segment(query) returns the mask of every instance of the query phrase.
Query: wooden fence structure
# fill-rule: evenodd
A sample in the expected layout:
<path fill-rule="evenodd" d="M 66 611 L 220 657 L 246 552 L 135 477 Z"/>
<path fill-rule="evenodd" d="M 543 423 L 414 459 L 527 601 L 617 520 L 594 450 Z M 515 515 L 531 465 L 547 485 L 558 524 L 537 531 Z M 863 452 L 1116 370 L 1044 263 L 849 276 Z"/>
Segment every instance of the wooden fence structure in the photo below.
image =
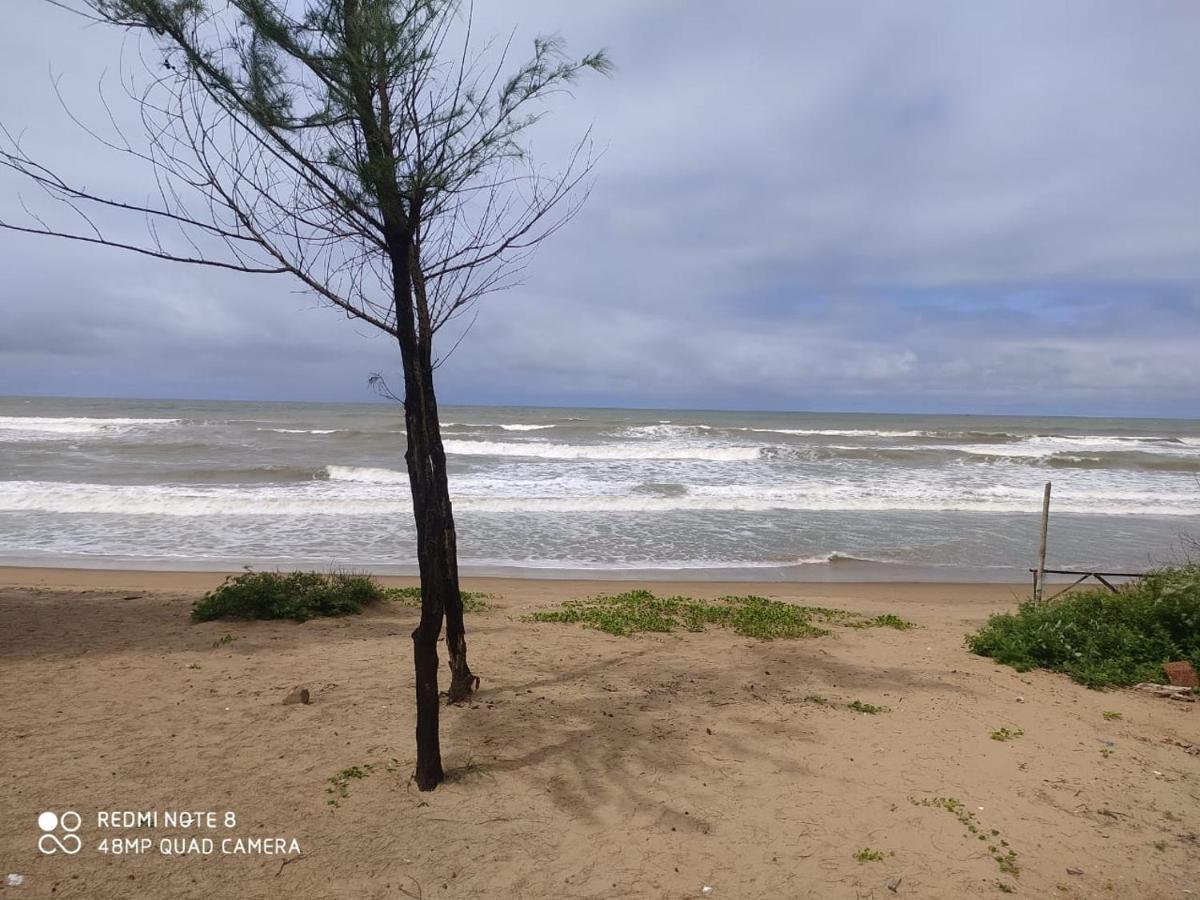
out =
<path fill-rule="evenodd" d="M 1047 481 L 1044 489 L 1038 560 L 1038 567 L 1029 569 L 1033 576 L 1033 595 L 1035 601 L 1041 602 L 1045 599 L 1053 599 L 1077 586 L 1092 577 L 1115 593 L 1119 593 L 1119 587 L 1107 579 L 1114 578 L 1140 578 L 1145 573 L 1135 573 L 1087 570 L 1046 568 L 1046 560 L 1050 503 L 1052 483 Z M 1048 598 L 1044 598 L 1045 578 L 1047 574 L 1077 576 L 1076 580 Z"/>

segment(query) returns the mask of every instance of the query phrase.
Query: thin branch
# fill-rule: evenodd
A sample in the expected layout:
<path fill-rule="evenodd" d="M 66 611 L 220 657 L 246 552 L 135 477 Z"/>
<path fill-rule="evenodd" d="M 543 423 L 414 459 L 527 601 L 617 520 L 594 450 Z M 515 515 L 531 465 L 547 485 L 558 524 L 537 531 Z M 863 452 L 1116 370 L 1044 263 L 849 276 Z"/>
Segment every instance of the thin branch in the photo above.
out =
<path fill-rule="evenodd" d="M 0 220 L 0 228 L 16 232 L 54 237 L 67 240 L 99 245 L 131 252 L 168 261 L 226 269 L 254 274 L 283 274 L 289 272 L 288 268 L 283 266 L 270 268 L 244 266 L 222 261 L 180 256 L 135 245 L 99 238 L 63 232 L 23 227 Z"/>

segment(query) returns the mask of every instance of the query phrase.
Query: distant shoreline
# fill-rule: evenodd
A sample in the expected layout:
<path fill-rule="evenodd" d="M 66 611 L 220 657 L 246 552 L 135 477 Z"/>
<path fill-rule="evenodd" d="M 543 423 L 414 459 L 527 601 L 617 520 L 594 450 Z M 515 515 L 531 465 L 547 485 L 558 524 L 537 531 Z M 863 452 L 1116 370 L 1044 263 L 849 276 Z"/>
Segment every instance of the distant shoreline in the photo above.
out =
<path fill-rule="evenodd" d="M 902 585 L 905 590 L 922 585 L 977 587 L 982 586 L 1006 587 L 1028 592 L 1030 581 L 1012 570 L 997 571 L 992 578 L 965 578 L 962 570 L 946 568 L 940 577 L 918 577 L 936 569 L 885 565 L 871 569 L 852 564 L 838 564 L 847 571 L 830 574 L 834 566 L 809 566 L 827 570 L 809 578 L 746 577 L 745 570 L 574 570 L 521 568 L 479 570 L 463 567 L 460 572 L 463 583 L 469 587 L 495 582 L 513 590 L 531 584 L 584 585 L 588 591 L 601 591 L 607 586 L 626 590 L 631 583 L 651 583 L 657 591 L 686 587 L 704 587 L 760 585 L 762 590 L 775 590 L 783 586 L 811 587 L 819 585 L 869 586 L 872 590 Z M 0 586 L 107 590 L 121 588 L 140 590 L 207 590 L 243 569 L 231 566 L 191 567 L 175 562 L 158 567 L 93 562 L 86 566 L 8 563 L 0 564 Z M 384 583 L 408 584 L 417 582 L 416 567 L 399 572 L 400 567 L 365 569 Z M 286 566 L 254 565 L 255 570 L 290 570 L 303 569 L 364 571 L 363 567 L 329 565 L 321 566 L 294 564 Z M 1047 582 L 1073 580 L 1048 576 Z"/>

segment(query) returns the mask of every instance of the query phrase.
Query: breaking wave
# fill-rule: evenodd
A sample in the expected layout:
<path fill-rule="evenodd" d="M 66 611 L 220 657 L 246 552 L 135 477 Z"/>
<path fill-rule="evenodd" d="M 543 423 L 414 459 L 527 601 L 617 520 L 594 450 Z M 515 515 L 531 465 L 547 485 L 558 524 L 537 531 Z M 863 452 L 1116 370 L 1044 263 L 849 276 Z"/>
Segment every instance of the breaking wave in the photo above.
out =
<path fill-rule="evenodd" d="M 448 440 L 443 442 L 447 453 L 458 455 L 537 458 L 567 460 L 686 460 L 741 461 L 761 458 L 762 448 L 751 446 L 703 445 L 681 442 L 606 444 L 589 445 L 543 442 L 504 442 L 456 440 Z"/>
<path fill-rule="evenodd" d="M 120 418 L 0 416 L 0 440 L 25 440 L 70 439 L 92 436 L 113 436 L 123 434 L 135 429 L 178 425 L 182 420 L 175 418 Z"/>
<path fill-rule="evenodd" d="M 889 484 L 873 490 L 854 483 L 792 485 L 631 485 L 615 491 L 610 485 L 601 493 L 589 492 L 585 484 L 567 482 L 539 497 L 532 483 L 507 495 L 498 492 L 498 482 L 467 481 L 451 487 L 456 509 L 488 513 L 648 513 L 672 511 L 935 511 L 1030 513 L 1040 500 L 1038 487 L 980 486 L 972 489 L 960 486 L 941 487 L 919 482 Z M 126 485 L 25 481 L 0 481 L 0 512 L 39 512 L 84 514 L 190 516 L 359 516 L 409 514 L 409 494 L 395 488 L 407 479 L 396 470 L 329 466 L 327 479 L 264 485 Z M 1089 490 L 1077 489 L 1055 500 L 1055 511 L 1115 515 L 1195 516 L 1196 498 L 1181 495 L 1171 500 L 1146 491 L 1101 485 Z"/>
<path fill-rule="evenodd" d="M 534 431 L 551 429 L 557 427 L 556 424 L 525 424 L 519 423 L 503 424 L 481 423 L 466 423 L 444 422 L 441 427 L 474 428 L 498 428 L 506 431 L 519 432 Z"/>
<path fill-rule="evenodd" d="M 266 431 L 284 434 L 310 434 L 323 435 L 337 433 L 342 429 L 300 429 L 278 428 L 258 428 L 257 431 Z"/>
<path fill-rule="evenodd" d="M 356 483 L 379 484 L 408 484 L 408 477 L 405 472 L 381 467 L 361 467 L 330 465 L 325 467 L 325 472 L 328 479 L 332 481 L 340 481 Z"/>

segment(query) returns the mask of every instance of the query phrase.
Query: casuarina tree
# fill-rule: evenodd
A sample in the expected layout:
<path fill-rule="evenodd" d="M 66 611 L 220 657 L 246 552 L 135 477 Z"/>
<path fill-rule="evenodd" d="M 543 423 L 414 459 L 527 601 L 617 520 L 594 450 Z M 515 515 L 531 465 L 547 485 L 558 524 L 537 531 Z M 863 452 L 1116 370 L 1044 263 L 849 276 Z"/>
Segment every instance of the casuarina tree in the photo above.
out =
<path fill-rule="evenodd" d="M 181 263 L 292 277 L 324 301 L 396 339 L 402 368 L 407 468 L 414 515 L 422 600 L 420 621 L 413 634 L 416 699 L 416 784 L 427 791 L 442 782 L 437 648 L 444 620 L 452 702 L 465 698 L 479 685 L 469 665 L 458 577 L 456 536 L 434 379 L 439 360 L 434 342 L 444 326 L 484 296 L 510 285 L 536 245 L 570 219 L 584 199 L 591 165 L 586 134 L 551 175 L 527 159 L 525 137 L 546 109 L 544 102 L 586 71 L 609 71 L 604 52 L 571 58 L 557 38 L 538 38 L 525 62 L 510 66 L 508 42 L 478 44 L 471 36 L 471 15 L 451 0 L 103 0 L 47 0 L 97 22 L 137 33 L 143 74 L 121 80 L 141 119 L 136 138 L 114 123 L 103 132 L 85 124 L 93 139 L 143 165 L 151 190 L 141 197 L 106 195 L 42 164 L 29 152 L 12 123 L 4 123 L 0 162 L 36 183 L 75 220 L 66 224 L 30 207 L 28 220 L 0 222 L 11 230 L 94 243 Z M 134 216 L 148 225 L 142 240 L 132 240 L 120 216 Z"/>

